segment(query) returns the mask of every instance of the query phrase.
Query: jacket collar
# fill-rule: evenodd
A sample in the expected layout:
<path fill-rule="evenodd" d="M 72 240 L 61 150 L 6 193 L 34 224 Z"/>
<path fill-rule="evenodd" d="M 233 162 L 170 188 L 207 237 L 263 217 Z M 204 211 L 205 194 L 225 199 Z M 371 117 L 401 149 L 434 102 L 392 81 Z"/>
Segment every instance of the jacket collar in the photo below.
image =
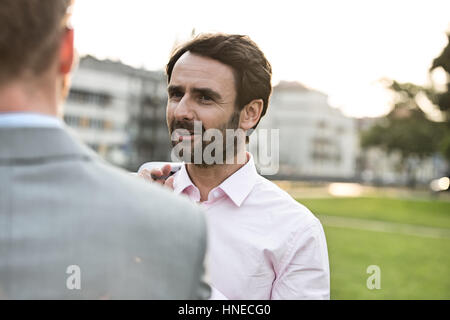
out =
<path fill-rule="evenodd" d="M 55 127 L 43 128 L 27 127 L 19 128 L 15 127 L 9 128 L 0 128 L 0 163 L 9 163 L 32 162 L 39 160 L 44 160 L 52 158 L 64 158 L 79 157 L 87 159 L 99 158 L 95 153 L 86 146 L 76 137 L 74 132 L 64 124 L 61 128 Z"/>

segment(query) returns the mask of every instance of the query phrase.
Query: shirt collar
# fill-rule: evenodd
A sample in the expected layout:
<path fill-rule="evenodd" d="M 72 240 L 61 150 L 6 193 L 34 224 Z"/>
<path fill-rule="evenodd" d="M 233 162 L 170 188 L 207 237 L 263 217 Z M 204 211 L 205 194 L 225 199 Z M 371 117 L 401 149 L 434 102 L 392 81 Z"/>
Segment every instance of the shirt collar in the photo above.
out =
<path fill-rule="evenodd" d="M 240 207 L 255 185 L 258 175 L 252 154 L 247 152 L 248 159 L 247 163 L 221 183 L 218 187 L 214 188 L 211 192 L 216 189 L 220 189 L 233 201 L 236 206 Z M 179 194 L 190 188 L 194 188 L 198 191 L 197 187 L 192 182 L 187 172 L 185 163 L 175 177 L 174 184 L 174 193 Z M 200 196 L 198 192 L 198 200 L 199 202 Z"/>
<path fill-rule="evenodd" d="M 186 165 L 184 162 L 181 168 L 176 174 L 174 178 L 174 185 L 173 183 L 174 188 L 174 192 L 175 194 L 179 194 L 183 192 L 186 189 L 191 186 L 195 186 L 191 180 L 187 172 Z"/>
<path fill-rule="evenodd" d="M 56 117 L 48 115 L 32 112 L 0 112 L 0 127 L 27 127 L 50 128 L 60 128 L 64 127 L 63 122 Z"/>

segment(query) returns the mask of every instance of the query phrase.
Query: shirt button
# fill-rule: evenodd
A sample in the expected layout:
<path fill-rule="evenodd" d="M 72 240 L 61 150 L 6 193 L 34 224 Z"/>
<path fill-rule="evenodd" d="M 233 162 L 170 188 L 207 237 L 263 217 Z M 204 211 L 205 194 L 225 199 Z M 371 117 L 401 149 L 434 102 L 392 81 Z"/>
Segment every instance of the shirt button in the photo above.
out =
<path fill-rule="evenodd" d="M 214 197 L 217 198 L 220 196 L 220 192 L 219 191 L 215 191 L 213 194 Z"/>

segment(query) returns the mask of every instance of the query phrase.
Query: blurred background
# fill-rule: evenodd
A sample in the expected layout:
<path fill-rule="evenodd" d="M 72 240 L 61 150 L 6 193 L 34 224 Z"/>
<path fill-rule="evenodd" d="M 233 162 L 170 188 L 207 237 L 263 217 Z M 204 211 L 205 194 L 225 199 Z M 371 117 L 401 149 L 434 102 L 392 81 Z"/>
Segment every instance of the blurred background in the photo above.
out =
<path fill-rule="evenodd" d="M 165 119 L 166 79 L 163 71 L 173 47 L 203 31 L 248 34 L 261 48 L 273 66 L 273 93 L 268 111 L 258 127 L 280 129 L 279 172 L 268 177 L 315 213 L 323 223 L 329 247 L 332 299 L 450 299 L 450 194 L 449 190 L 450 156 L 450 1 L 444 1 L 202 1 L 76 0 L 73 21 L 80 60 L 72 80 L 72 88 L 65 106 L 65 121 L 92 148 L 108 161 L 133 172 L 146 161 L 170 161 L 170 143 Z M 369 290 L 366 285 L 369 265 L 378 265 L 381 271 L 381 288 Z"/>

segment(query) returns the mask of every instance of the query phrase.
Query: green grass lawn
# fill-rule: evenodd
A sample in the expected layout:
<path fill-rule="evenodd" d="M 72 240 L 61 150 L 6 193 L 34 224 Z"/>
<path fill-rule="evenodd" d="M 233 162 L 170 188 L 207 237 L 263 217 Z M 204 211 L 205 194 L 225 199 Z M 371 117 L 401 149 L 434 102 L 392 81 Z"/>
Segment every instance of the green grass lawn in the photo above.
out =
<path fill-rule="evenodd" d="M 438 239 L 400 234 L 360 230 L 342 227 L 331 227 L 324 224 L 329 253 L 331 277 L 331 299 L 450 299 L 450 240 L 443 238 Z M 320 217 L 320 215 L 330 215 L 419 225 L 444 228 L 450 228 L 450 202 L 423 201 L 377 198 L 331 198 L 329 199 L 300 199 L 299 201 Z M 366 273 L 368 265 L 378 265 L 381 270 L 381 289 L 369 290 L 366 286 L 367 278 L 371 275 Z"/>
<path fill-rule="evenodd" d="M 413 200 L 386 198 L 325 198 L 303 199 L 296 199 L 310 209 L 313 213 L 317 214 L 352 217 L 355 218 L 370 219 L 393 222 L 443 228 L 450 228 L 450 202 L 442 201 L 435 201 Z"/>
<path fill-rule="evenodd" d="M 444 240 L 394 234 L 329 227 L 325 226 L 330 262 L 331 284 L 331 299 L 450 299 L 450 244 L 448 240 Z M 381 289 L 369 290 L 366 285 L 367 278 L 371 275 L 366 272 L 368 265 L 378 265 L 381 270 Z"/>

